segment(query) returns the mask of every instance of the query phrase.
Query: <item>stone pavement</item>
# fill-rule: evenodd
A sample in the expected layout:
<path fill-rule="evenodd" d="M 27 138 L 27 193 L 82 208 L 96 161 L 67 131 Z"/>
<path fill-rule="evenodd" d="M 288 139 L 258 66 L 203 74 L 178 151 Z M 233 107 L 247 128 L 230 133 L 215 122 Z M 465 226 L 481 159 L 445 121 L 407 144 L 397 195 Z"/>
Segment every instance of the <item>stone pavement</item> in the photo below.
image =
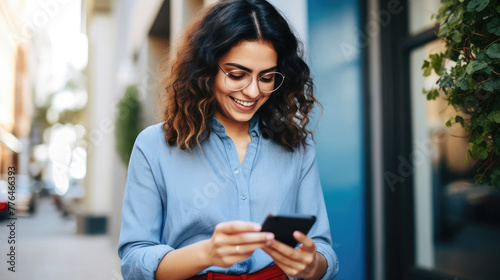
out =
<path fill-rule="evenodd" d="M 0 221 L 0 280 L 77 280 L 82 279 L 101 280 L 121 280 L 120 267 L 120 260 L 117 254 L 117 244 L 112 244 L 109 237 L 105 235 L 76 235 L 76 223 L 74 219 L 61 217 L 61 213 L 57 211 L 49 198 L 43 198 L 38 201 L 36 214 L 30 217 L 19 217 L 15 222 L 15 241 L 16 250 L 15 273 L 8 270 L 9 251 L 12 244 L 8 244 L 10 233 L 8 225 L 10 221 Z"/>

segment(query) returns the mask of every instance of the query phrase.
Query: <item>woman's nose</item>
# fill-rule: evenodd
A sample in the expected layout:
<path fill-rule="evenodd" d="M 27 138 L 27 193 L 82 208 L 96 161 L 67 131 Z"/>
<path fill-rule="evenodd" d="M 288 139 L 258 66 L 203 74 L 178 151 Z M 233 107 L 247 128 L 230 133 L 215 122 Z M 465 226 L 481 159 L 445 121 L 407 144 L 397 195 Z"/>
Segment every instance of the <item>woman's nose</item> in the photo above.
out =
<path fill-rule="evenodd" d="M 245 95 L 252 99 L 252 100 L 257 98 L 260 94 L 260 90 L 258 86 L 258 79 L 255 77 L 254 77 L 249 85 L 242 91 L 244 95 Z"/>

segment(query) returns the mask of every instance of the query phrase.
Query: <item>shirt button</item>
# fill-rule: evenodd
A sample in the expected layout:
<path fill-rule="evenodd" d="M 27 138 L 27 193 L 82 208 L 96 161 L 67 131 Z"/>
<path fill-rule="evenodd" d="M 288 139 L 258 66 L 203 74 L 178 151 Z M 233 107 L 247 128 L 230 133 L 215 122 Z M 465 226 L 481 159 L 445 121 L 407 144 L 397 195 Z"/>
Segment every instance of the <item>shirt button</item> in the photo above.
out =
<path fill-rule="evenodd" d="M 237 168 L 234 172 L 237 176 L 240 172 Z"/>
<path fill-rule="evenodd" d="M 244 194 L 242 194 L 241 197 L 242 200 L 244 200 L 248 197 Z"/>
<path fill-rule="evenodd" d="M 257 132 L 253 131 L 252 131 L 251 135 L 254 137 L 258 136 L 257 135 Z"/>

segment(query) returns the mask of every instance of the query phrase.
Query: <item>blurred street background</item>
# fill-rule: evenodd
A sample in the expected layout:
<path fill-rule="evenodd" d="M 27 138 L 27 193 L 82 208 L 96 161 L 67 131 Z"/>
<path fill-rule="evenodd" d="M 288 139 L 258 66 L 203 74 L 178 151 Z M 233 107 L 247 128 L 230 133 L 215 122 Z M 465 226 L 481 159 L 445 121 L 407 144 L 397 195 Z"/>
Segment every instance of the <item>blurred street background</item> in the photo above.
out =
<path fill-rule="evenodd" d="M 43 197 L 38 200 L 36 213 L 30 216 L 19 216 L 16 222 L 17 234 L 16 238 L 17 250 L 16 273 L 1 272 L 2 279 L 30 279 L 34 280 L 57 279 L 99 279 L 116 280 L 121 279 L 120 268 L 120 262 L 114 246 L 110 245 L 109 238 L 105 235 L 76 235 L 76 220 L 70 216 L 62 217 L 60 212 L 49 197 Z M 6 247 L 5 241 L 8 234 L 6 229 L 7 221 L 1 221 L 0 226 L 0 237 L 2 241 L 0 245 Z M 3 263 L 1 268 L 5 269 Z"/>
<path fill-rule="evenodd" d="M 441 0 L 270 0 L 290 21 L 296 35 L 304 42 L 304 52 L 315 80 L 315 94 L 325 109 L 314 111 L 311 129 L 315 129 L 317 157 L 335 250 L 340 262 L 339 280 L 461 279 L 500 280 L 500 194 L 490 187 L 472 183 L 473 168 L 463 162 L 468 143 L 467 134 L 460 126 L 446 127 L 444 122 L 456 113 L 445 100 L 427 101 L 421 90 L 434 88 L 438 75 L 422 76 L 423 59 L 443 49 L 444 43 L 436 38 L 437 26 L 430 16 L 438 11 Z M 139 131 L 159 121 L 162 80 L 168 67 L 166 57 L 173 52 L 184 27 L 216 0 L 0 0 L 0 280 L 63 279 L 122 279 L 117 251 L 126 174 L 131 148 Z M 15 237 L 15 262 L 11 264 L 9 239 Z M 15 199 L 10 199 L 9 183 L 15 177 Z M 9 211 L 9 202 L 13 202 L 14 213 Z M 15 231 L 8 227 L 15 220 Z M 14 264 L 16 272 L 7 270 Z"/>

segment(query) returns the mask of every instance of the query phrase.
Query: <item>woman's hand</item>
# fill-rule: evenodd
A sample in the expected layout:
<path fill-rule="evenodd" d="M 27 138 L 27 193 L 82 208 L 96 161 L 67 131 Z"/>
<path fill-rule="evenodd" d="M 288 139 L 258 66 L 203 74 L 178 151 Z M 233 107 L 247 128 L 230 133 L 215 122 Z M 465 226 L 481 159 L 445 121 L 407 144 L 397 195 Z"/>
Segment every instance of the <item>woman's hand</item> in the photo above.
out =
<path fill-rule="evenodd" d="M 263 248 L 266 253 L 271 256 L 277 265 L 288 275 L 296 278 L 313 279 L 320 279 L 326 271 L 327 262 L 322 255 L 317 253 L 315 244 L 313 240 L 302 233 L 296 230 L 293 235 L 296 240 L 301 243 L 298 249 L 293 248 L 275 239 L 270 246 Z"/>
<path fill-rule="evenodd" d="M 260 232 L 261 227 L 258 223 L 239 221 L 231 221 L 217 224 L 217 225 L 211 239 L 207 240 L 206 247 L 206 256 L 210 261 L 214 265 L 222 267 L 228 267 L 251 256 L 256 249 L 265 247 L 272 242 L 274 238 L 274 234 L 267 232 Z"/>

